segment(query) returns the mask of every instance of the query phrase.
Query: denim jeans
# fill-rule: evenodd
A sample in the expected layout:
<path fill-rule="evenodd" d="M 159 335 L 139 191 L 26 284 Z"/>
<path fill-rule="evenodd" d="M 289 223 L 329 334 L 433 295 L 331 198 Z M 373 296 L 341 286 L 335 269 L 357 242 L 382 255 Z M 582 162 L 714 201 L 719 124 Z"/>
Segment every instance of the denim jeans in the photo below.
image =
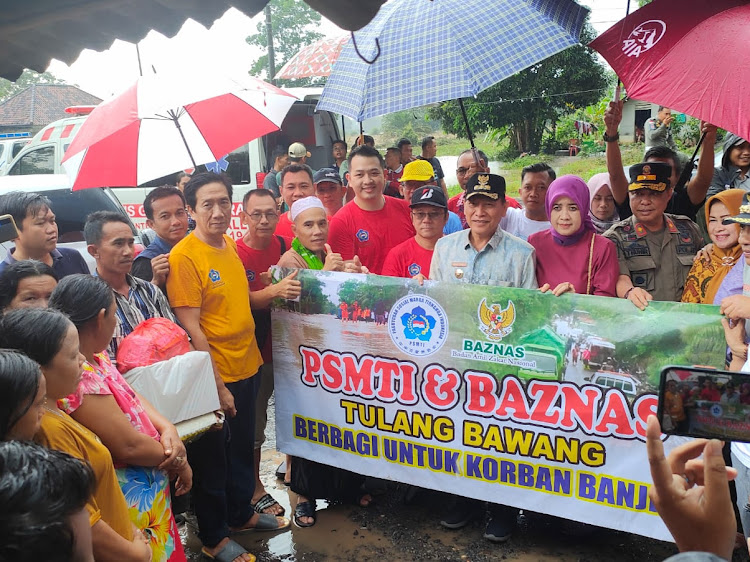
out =
<path fill-rule="evenodd" d="M 205 546 L 212 548 L 229 535 L 229 527 L 242 527 L 254 513 L 251 504 L 255 484 L 253 454 L 254 444 L 255 403 L 260 377 L 254 376 L 241 381 L 225 384 L 234 397 L 237 414 L 234 418 L 227 417 L 224 427 L 219 431 L 210 431 L 188 446 L 188 459 L 193 470 L 194 483 L 192 492 L 199 529 L 198 536 Z"/>

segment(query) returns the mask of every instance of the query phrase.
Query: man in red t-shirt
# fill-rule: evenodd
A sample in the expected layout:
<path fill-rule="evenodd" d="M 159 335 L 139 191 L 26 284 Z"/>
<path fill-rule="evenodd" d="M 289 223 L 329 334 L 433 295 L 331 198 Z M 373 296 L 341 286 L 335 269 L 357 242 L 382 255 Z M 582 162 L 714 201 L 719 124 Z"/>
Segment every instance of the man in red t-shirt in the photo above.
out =
<path fill-rule="evenodd" d="M 468 228 L 464 212 L 465 193 L 468 180 L 475 174 L 479 172 L 489 172 L 488 159 L 486 155 L 483 151 L 477 150 L 477 154 L 479 158 L 479 162 L 477 162 L 472 149 L 467 149 L 460 154 L 457 161 L 456 177 L 462 192 L 448 199 L 448 210 L 458 215 L 464 228 Z M 516 199 L 506 195 L 506 206 L 514 208 L 522 208 Z"/>
<path fill-rule="evenodd" d="M 281 215 L 276 226 L 276 233 L 290 239 L 295 238 L 291 228 L 292 221 L 290 211 L 292 204 L 296 201 L 305 197 L 311 196 L 315 196 L 315 188 L 313 180 L 313 172 L 311 168 L 305 164 L 301 163 L 293 163 L 288 165 L 281 171 L 280 176 L 281 181 L 280 186 L 281 197 L 289 210 Z"/>
<path fill-rule="evenodd" d="M 404 172 L 404 166 L 400 163 L 401 153 L 397 147 L 391 147 L 386 150 L 385 157 L 385 169 L 386 179 L 384 191 L 384 195 L 399 198 L 403 198 L 400 189 L 400 184 L 402 176 Z"/>
<path fill-rule="evenodd" d="M 344 260 L 352 260 L 356 254 L 371 273 L 380 274 L 386 256 L 391 249 L 414 235 L 415 231 L 411 222 L 408 205 L 405 201 L 383 196 L 383 192 L 385 180 L 383 159 L 379 152 L 371 147 L 364 145 L 353 150 L 349 157 L 349 185 L 354 190 L 355 198 L 344 206 L 330 221 L 329 243 L 334 251 L 340 253 Z"/>
<path fill-rule="evenodd" d="M 387 256 L 382 271 L 382 275 L 407 278 L 414 278 L 422 281 L 428 277 L 434 248 L 437 241 L 443 234 L 443 230 L 448 219 L 447 201 L 442 189 L 434 185 L 428 185 L 415 190 L 411 197 L 411 216 L 416 235 L 392 249 Z"/>
<path fill-rule="evenodd" d="M 275 234 L 279 216 L 274 195 L 270 190 L 256 189 L 245 193 L 241 222 L 248 229 L 242 239 L 237 241 L 237 251 L 245 269 L 249 285 L 251 309 L 254 317 L 256 338 L 264 362 L 257 374 L 260 378 L 258 394 L 256 400 L 256 413 L 254 453 L 256 482 L 252 502 L 257 512 L 283 516 L 284 509 L 265 489 L 259 477 L 261 450 L 265 437 L 268 403 L 274 388 L 272 354 L 271 320 L 269 306 L 272 300 L 277 297 L 289 299 L 298 297 L 301 290 L 301 283 L 295 279 L 296 271 L 277 284 L 266 283 L 268 269 L 279 261 L 280 256 L 291 246 L 291 240 Z"/>

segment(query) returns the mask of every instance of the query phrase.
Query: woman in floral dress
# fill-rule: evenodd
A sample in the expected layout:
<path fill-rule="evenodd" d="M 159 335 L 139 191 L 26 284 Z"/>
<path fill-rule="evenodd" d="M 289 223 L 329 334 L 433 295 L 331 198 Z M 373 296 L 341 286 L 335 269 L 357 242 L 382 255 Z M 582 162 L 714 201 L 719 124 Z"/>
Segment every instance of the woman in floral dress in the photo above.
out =
<path fill-rule="evenodd" d="M 112 338 L 116 323 L 116 306 L 111 287 L 99 278 L 86 275 L 73 275 L 65 278 L 52 293 L 49 305 L 67 314 L 79 332 L 80 350 L 86 359 L 78 392 L 60 401 L 60 407 L 77 421 L 97 434 L 111 452 L 120 486 L 127 502 L 131 521 L 149 538 L 154 562 L 177 562 L 186 560 L 171 508 L 170 491 L 170 478 L 175 478 L 176 495 L 187 493 L 192 485 L 192 472 L 186 458 L 186 452 L 174 426 L 162 416 L 144 399 L 135 393 L 113 365 L 104 351 Z"/>

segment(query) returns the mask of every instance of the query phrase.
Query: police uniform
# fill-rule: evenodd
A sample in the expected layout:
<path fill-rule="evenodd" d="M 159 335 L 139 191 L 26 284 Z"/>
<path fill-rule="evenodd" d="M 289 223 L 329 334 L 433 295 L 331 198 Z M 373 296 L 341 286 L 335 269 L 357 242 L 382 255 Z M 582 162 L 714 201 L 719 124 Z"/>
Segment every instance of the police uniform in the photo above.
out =
<path fill-rule="evenodd" d="M 702 236 L 696 224 L 687 217 L 680 215 L 671 215 L 664 213 L 665 228 L 659 232 L 651 232 L 633 216 L 614 224 L 604 235 L 616 244 L 621 275 L 628 275 L 631 279 L 634 287 L 639 287 L 649 292 L 656 301 L 681 301 L 685 282 L 693 263 L 694 256 L 702 248 Z M 657 163 L 633 165 L 630 170 L 631 180 L 629 191 L 644 189 L 663 191 L 667 188 L 669 174 L 668 165 Z"/>

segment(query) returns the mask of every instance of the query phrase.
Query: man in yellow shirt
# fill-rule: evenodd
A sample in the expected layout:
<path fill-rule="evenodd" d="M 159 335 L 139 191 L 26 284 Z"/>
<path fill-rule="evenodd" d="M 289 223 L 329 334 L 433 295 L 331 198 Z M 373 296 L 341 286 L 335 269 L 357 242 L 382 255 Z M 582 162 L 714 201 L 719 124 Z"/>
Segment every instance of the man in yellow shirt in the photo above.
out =
<path fill-rule="evenodd" d="M 253 457 L 255 410 L 258 377 L 254 377 L 263 363 L 255 337 L 255 326 L 250 307 L 247 279 L 234 242 L 226 233 L 230 223 L 232 207 L 232 186 L 225 177 L 212 173 L 202 173 L 192 177 L 184 189 L 189 212 L 196 222 L 195 230 L 172 248 L 169 256 L 170 272 L 166 282 L 169 300 L 179 321 L 189 334 L 196 349 L 210 353 L 221 406 L 228 418 L 222 431 L 208 433 L 191 445 L 188 454 L 195 475 L 193 492 L 200 537 L 207 555 L 214 558 L 224 551 L 223 558 L 245 560 L 253 559 L 240 545 L 228 538 L 230 530 L 276 530 L 290 525 L 287 518 L 255 513 L 251 504 L 255 482 Z"/>

